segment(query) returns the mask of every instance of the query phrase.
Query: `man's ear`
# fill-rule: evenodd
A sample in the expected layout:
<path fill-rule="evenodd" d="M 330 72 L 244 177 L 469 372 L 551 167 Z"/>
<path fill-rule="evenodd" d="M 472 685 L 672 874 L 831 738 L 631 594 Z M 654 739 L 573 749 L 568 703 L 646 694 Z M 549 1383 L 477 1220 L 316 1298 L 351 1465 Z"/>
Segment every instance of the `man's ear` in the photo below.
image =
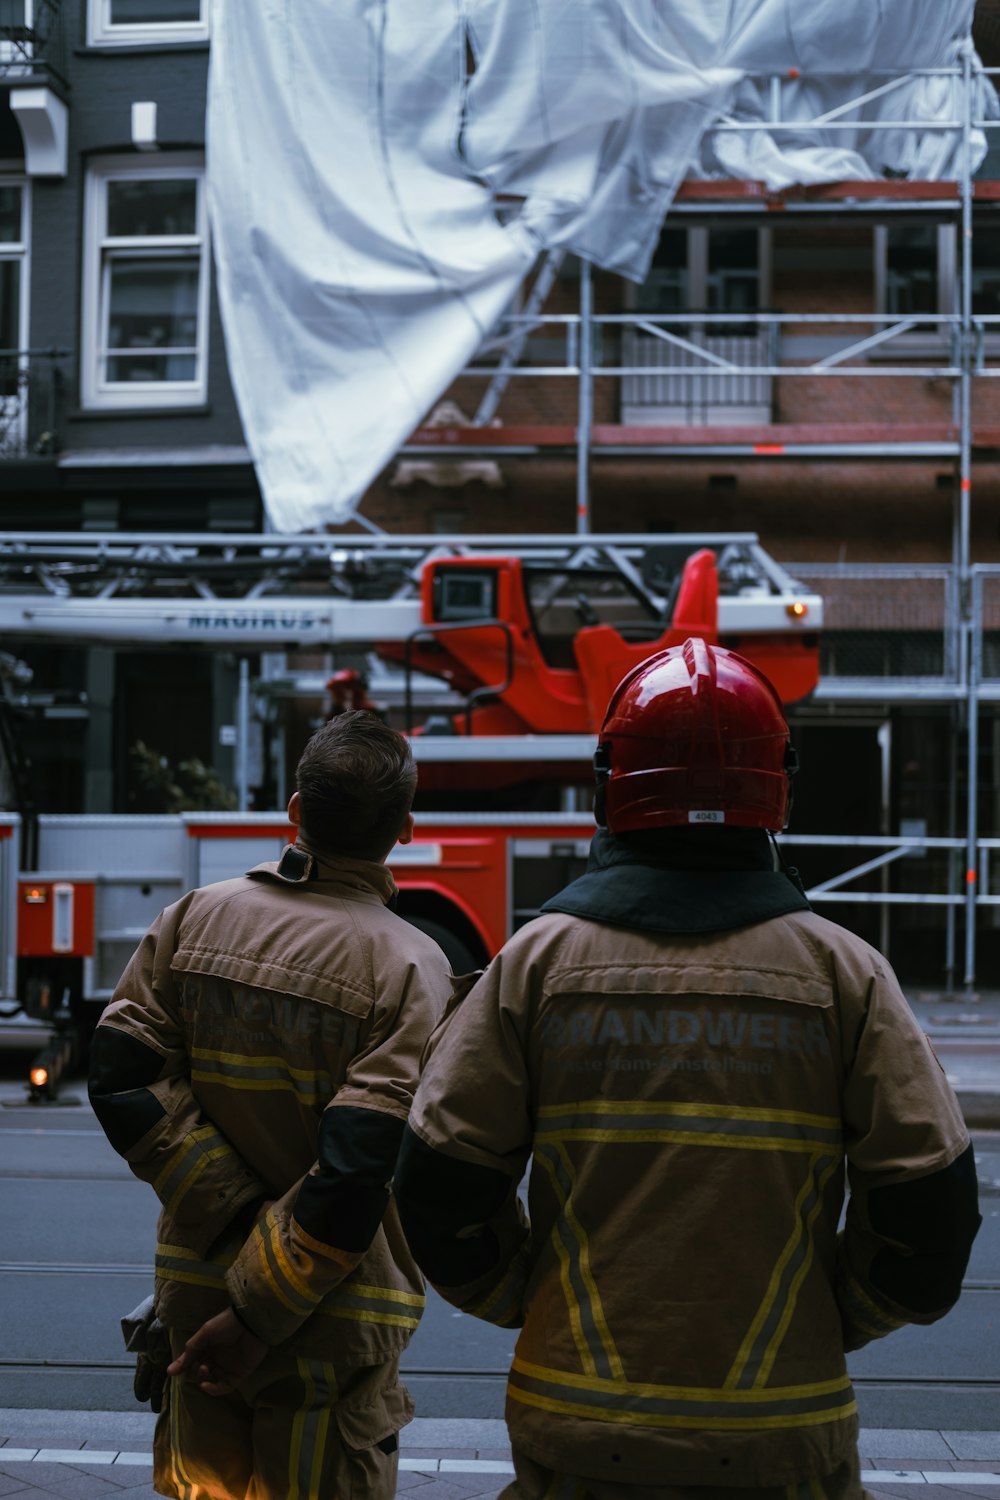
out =
<path fill-rule="evenodd" d="M 414 835 L 414 819 L 412 813 L 408 813 L 398 835 L 397 840 L 399 844 L 408 844 L 412 842 Z"/>
<path fill-rule="evenodd" d="M 287 815 L 290 823 L 297 829 L 299 829 L 301 821 L 299 792 L 295 791 L 290 798 L 287 809 Z"/>

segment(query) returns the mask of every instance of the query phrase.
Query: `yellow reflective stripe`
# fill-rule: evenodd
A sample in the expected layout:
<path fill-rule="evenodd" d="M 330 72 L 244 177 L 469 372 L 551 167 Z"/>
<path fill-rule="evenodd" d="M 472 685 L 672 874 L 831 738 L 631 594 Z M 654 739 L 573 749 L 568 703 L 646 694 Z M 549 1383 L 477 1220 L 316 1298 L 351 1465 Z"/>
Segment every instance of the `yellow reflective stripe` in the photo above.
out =
<path fill-rule="evenodd" d="M 587 1292 L 593 1322 L 602 1346 L 612 1377 L 624 1378 L 624 1368 L 608 1325 L 602 1302 L 590 1261 L 587 1235 L 571 1206 L 572 1190 L 575 1183 L 575 1177 L 571 1161 L 563 1146 L 557 1147 L 570 1190 L 563 1205 L 564 1216 L 578 1244 L 578 1263 L 580 1274 Z"/>
<path fill-rule="evenodd" d="M 338 1289 L 345 1293 L 390 1302 L 397 1302 L 423 1310 L 426 1304 L 426 1297 L 418 1293 L 411 1293 L 396 1289 L 358 1283 L 352 1281 L 344 1284 Z"/>
<path fill-rule="evenodd" d="M 320 1305 L 319 1315 L 351 1321 L 414 1330 L 419 1326 L 420 1317 L 401 1313 L 382 1313 L 367 1309 L 353 1308 L 342 1304 Z"/>
<path fill-rule="evenodd" d="M 194 1486 L 185 1464 L 179 1430 L 179 1402 L 168 1395 L 170 1445 L 172 1476 L 174 1483 L 180 1494 L 180 1500 L 194 1500 Z"/>
<path fill-rule="evenodd" d="M 842 1127 L 838 1118 L 803 1111 L 681 1102 L 600 1099 L 540 1107 L 535 1141 L 586 1141 L 606 1143 L 656 1143 L 700 1145 L 718 1148 L 812 1152 L 823 1146 L 831 1149 L 841 1145 Z"/>
<path fill-rule="evenodd" d="M 621 1396 L 642 1397 L 667 1401 L 710 1402 L 726 1405 L 756 1404 L 805 1398 L 817 1398 L 851 1392 L 850 1376 L 839 1375 L 824 1381 L 758 1390 L 750 1388 L 731 1390 L 724 1387 L 696 1387 L 688 1385 L 662 1385 L 657 1383 L 613 1380 L 538 1365 L 515 1354 L 511 1369 L 544 1383 L 606 1395 L 613 1398 Z"/>
<path fill-rule="evenodd" d="M 342 1268 L 347 1275 L 358 1264 L 360 1257 L 357 1252 L 346 1252 L 316 1239 L 305 1230 L 297 1219 L 293 1222 L 295 1238 L 310 1252 L 333 1262 Z"/>
<path fill-rule="evenodd" d="M 498 1321 L 502 1327 L 508 1318 L 521 1315 L 522 1281 L 525 1275 L 530 1254 L 523 1245 L 515 1254 L 507 1271 L 501 1280 L 482 1301 L 467 1310 L 472 1316 Z"/>
<path fill-rule="evenodd" d="M 809 1165 L 809 1170 L 796 1198 L 793 1208 L 793 1228 L 774 1267 L 765 1293 L 724 1383 L 724 1389 L 735 1389 L 741 1381 L 754 1349 L 772 1313 L 781 1289 L 784 1274 L 814 1217 L 807 1227 L 805 1207 L 811 1195 L 816 1194 L 816 1211 L 822 1204 L 821 1190 L 840 1159 L 834 1160 L 819 1184 L 816 1179 L 816 1172 L 820 1157 L 815 1155 Z M 766 1347 L 772 1351 L 768 1367 L 768 1372 L 773 1362 L 775 1346 L 773 1336 Z M 755 1373 L 754 1384 L 762 1384 L 759 1370 Z M 787 1317 L 782 1326 L 782 1337 L 787 1325 Z"/>
<path fill-rule="evenodd" d="M 202 1150 L 204 1142 L 213 1139 L 221 1142 L 221 1138 L 212 1127 L 206 1126 L 195 1130 L 188 1135 L 171 1155 L 162 1170 L 153 1181 L 154 1191 L 161 1196 L 161 1191 L 175 1173 L 183 1164 L 189 1155 Z"/>
<path fill-rule="evenodd" d="M 852 1417 L 857 1414 L 857 1405 L 853 1398 L 845 1405 L 820 1412 L 807 1412 L 770 1416 L 754 1413 L 743 1415 L 710 1416 L 700 1415 L 695 1419 L 682 1415 L 667 1415 L 601 1408 L 548 1397 L 509 1385 L 507 1391 L 508 1399 L 542 1410 L 598 1421 L 663 1429 L 678 1428 L 724 1431 L 780 1430 L 819 1425 Z"/>
<path fill-rule="evenodd" d="M 337 1400 L 338 1390 L 334 1367 L 329 1363 L 297 1358 L 296 1365 L 304 1394 L 303 1403 L 294 1413 L 289 1452 L 289 1500 L 327 1500 L 321 1491 L 323 1465 L 326 1452 L 332 1409 Z"/>
<path fill-rule="evenodd" d="M 816 1140 L 762 1136 L 738 1135 L 720 1132 L 695 1132 L 677 1129 L 605 1129 L 594 1127 L 572 1127 L 555 1131 L 538 1131 L 535 1136 L 535 1142 L 580 1141 L 627 1144 L 658 1143 L 720 1148 L 777 1151 L 800 1153 L 815 1153 Z"/>
<path fill-rule="evenodd" d="M 230 1147 L 222 1145 L 209 1151 L 204 1151 L 180 1182 L 170 1198 L 164 1205 L 168 1214 L 175 1215 L 182 1200 L 212 1161 L 217 1160 L 230 1154 Z"/>
<path fill-rule="evenodd" d="M 255 1233 L 259 1232 L 259 1259 L 267 1279 L 275 1293 L 287 1309 L 304 1318 L 313 1311 L 321 1295 L 315 1292 L 302 1279 L 288 1258 L 280 1242 L 278 1224 L 273 1222 L 269 1229 L 266 1222 L 256 1227 Z"/>
<path fill-rule="evenodd" d="M 845 1268 L 842 1273 L 842 1282 L 837 1288 L 841 1298 L 846 1304 L 846 1311 L 852 1323 L 858 1328 L 874 1337 L 882 1337 L 906 1325 L 906 1320 L 880 1308 L 852 1272 Z"/>
<path fill-rule="evenodd" d="M 515 1355 L 511 1368 L 508 1396 L 529 1406 L 591 1420 L 667 1428 L 752 1430 L 755 1426 L 776 1429 L 820 1424 L 850 1415 L 857 1411 L 848 1375 L 805 1385 L 759 1389 L 696 1388 L 606 1379 L 535 1365 Z"/>
<path fill-rule="evenodd" d="M 286 1060 L 279 1055 L 242 1054 L 195 1047 L 190 1051 L 192 1059 L 207 1061 L 213 1061 L 254 1070 L 273 1068 L 284 1074 L 306 1081 L 315 1081 L 328 1076 L 323 1070 L 300 1069 L 289 1065 Z"/>
<path fill-rule="evenodd" d="M 780 1124 L 800 1124 L 817 1128 L 841 1130 L 843 1124 L 838 1117 L 820 1115 L 802 1111 L 766 1108 L 755 1106 L 731 1106 L 669 1101 L 615 1101 L 601 1098 L 564 1104 L 540 1106 L 537 1112 L 537 1118 L 554 1118 L 584 1113 L 623 1115 L 659 1115 L 679 1117 L 699 1117 L 755 1121 Z"/>
<path fill-rule="evenodd" d="M 581 1313 L 573 1288 L 569 1253 L 558 1232 L 559 1222 L 557 1217 L 551 1236 L 560 1265 L 560 1278 L 566 1303 L 570 1326 L 583 1369 L 590 1374 L 596 1374 L 596 1364 L 587 1343 L 583 1329 Z M 551 1180 L 554 1193 L 562 1208 L 561 1197 L 555 1167 L 542 1152 L 536 1152 L 534 1159 L 545 1171 Z"/>
<path fill-rule="evenodd" d="M 305 1390 L 305 1402 L 294 1412 L 289 1453 L 289 1500 L 301 1500 L 301 1482 L 303 1450 L 305 1439 L 306 1418 L 313 1403 L 314 1391 L 308 1362 L 301 1358 L 296 1358 L 296 1365 Z"/>
<path fill-rule="evenodd" d="M 813 1477 L 808 1481 L 809 1490 L 813 1500 L 827 1500 L 827 1496 L 820 1479 Z"/>
<path fill-rule="evenodd" d="M 811 1205 L 802 1229 L 807 1241 L 805 1254 L 793 1277 L 778 1324 L 763 1354 L 760 1366 L 754 1381 L 755 1387 L 763 1387 L 767 1382 L 795 1309 L 803 1282 L 813 1262 L 815 1251 L 814 1227 L 823 1205 L 823 1193 L 833 1174 L 840 1165 L 839 1159 L 834 1158 L 821 1173 L 816 1184 L 815 1202 Z"/>

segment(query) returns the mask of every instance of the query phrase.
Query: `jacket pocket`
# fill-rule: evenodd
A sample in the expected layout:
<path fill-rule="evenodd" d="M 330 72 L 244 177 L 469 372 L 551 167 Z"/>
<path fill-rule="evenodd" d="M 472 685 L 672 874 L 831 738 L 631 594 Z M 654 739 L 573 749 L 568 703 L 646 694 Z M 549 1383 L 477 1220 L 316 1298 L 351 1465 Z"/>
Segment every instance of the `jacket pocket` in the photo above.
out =
<path fill-rule="evenodd" d="M 414 1413 L 414 1404 L 394 1369 L 388 1372 L 384 1365 L 361 1371 L 349 1391 L 337 1402 L 334 1411 L 344 1448 L 354 1454 L 377 1447 L 396 1434 L 411 1421 Z"/>

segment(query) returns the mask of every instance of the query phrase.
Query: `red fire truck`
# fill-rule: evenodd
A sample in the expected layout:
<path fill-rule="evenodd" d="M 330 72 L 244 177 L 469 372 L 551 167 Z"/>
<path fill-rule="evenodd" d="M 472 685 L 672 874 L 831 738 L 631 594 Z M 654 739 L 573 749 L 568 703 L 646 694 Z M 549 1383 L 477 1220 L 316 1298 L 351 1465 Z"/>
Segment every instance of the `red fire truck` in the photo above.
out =
<path fill-rule="evenodd" d="M 491 788 L 515 772 L 584 781 L 609 691 L 633 664 L 693 634 L 731 646 L 762 667 L 788 703 L 806 697 L 818 683 L 822 600 L 797 585 L 750 535 L 658 538 L 608 537 L 537 538 L 514 547 L 507 538 L 354 538 L 348 546 L 325 537 L 54 537 L 41 534 L 0 540 L 0 640 L 9 649 L 26 640 L 222 649 L 244 654 L 312 649 L 366 652 L 374 671 L 341 670 L 325 683 L 335 706 L 367 701 L 411 731 L 423 787 L 476 784 L 488 809 Z M 0 1032 L 28 1037 L 60 1015 L 64 1042 L 84 1039 L 141 935 L 161 907 L 197 884 L 228 877 L 277 854 L 289 831 L 283 814 L 41 815 L 28 824 L 14 811 L 0 818 Z M 390 856 L 403 914 L 437 938 L 458 970 L 481 966 L 546 897 L 582 870 L 593 825 L 589 812 L 481 813 L 419 816 L 417 839 Z M 9 721 L 0 744 L 14 742 Z"/>

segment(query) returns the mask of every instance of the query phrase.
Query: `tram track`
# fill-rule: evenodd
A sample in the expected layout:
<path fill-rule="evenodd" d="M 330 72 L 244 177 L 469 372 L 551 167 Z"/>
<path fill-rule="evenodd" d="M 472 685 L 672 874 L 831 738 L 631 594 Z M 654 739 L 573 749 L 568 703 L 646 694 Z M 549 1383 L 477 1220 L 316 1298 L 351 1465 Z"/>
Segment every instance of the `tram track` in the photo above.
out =
<path fill-rule="evenodd" d="M 962 1376 L 921 1374 L 917 1375 L 872 1376 L 851 1375 L 852 1384 L 859 1389 L 891 1391 L 942 1389 L 993 1392 L 1000 1389 L 1000 1377 L 967 1375 Z M 0 1370 L 11 1372 L 54 1373 L 64 1372 L 82 1375 L 130 1373 L 135 1369 L 135 1360 L 86 1360 L 14 1358 L 0 1357 Z M 399 1373 L 408 1380 L 507 1382 L 508 1369 L 479 1369 L 459 1367 L 408 1367 L 403 1365 Z"/>
<path fill-rule="evenodd" d="M 59 1276 L 140 1276 L 152 1281 L 155 1271 L 152 1264 L 121 1263 L 38 1262 L 0 1262 L 0 1275 Z M 962 1294 L 977 1294 L 988 1295 L 1000 1293 L 1000 1280 L 976 1279 L 970 1278 L 962 1282 Z"/>

